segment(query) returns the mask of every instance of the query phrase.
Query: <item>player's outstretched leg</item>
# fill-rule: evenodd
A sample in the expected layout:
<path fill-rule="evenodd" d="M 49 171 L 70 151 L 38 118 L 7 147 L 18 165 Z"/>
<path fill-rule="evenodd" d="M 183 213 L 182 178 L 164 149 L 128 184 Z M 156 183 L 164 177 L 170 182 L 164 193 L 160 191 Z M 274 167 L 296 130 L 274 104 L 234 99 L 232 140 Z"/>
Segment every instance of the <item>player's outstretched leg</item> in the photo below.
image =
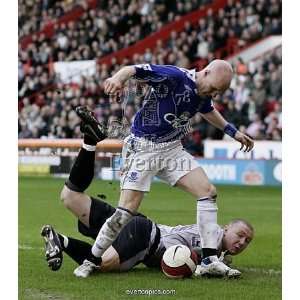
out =
<path fill-rule="evenodd" d="M 101 228 L 96 238 L 96 240 L 90 252 L 86 257 L 82 264 L 74 270 L 74 275 L 85 278 L 89 276 L 96 268 L 96 267 L 102 263 L 102 256 L 104 253 L 113 242 L 116 238 L 120 232 L 132 218 L 134 215 L 133 213 L 123 208 L 118 207 L 115 212 L 104 224 Z"/>
<path fill-rule="evenodd" d="M 198 265 L 195 274 L 199 276 L 222 277 L 224 276 L 229 277 L 238 277 L 242 274 L 238 270 L 232 269 L 226 265 L 218 259 L 216 250 L 217 248 L 217 237 L 218 233 L 217 216 L 217 212 L 216 195 L 215 190 L 213 187 L 211 190 L 211 197 L 205 197 L 198 199 L 197 204 L 197 218 L 199 229 L 201 233 L 201 241 L 203 246 L 203 255 L 202 260 L 200 265 Z"/>
<path fill-rule="evenodd" d="M 92 246 L 86 242 L 69 237 L 63 235 L 55 231 L 55 229 L 50 225 L 44 225 L 42 229 L 41 234 L 45 241 L 45 256 L 49 266 L 53 271 L 57 271 L 61 267 L 63 259 L 63 251 L 68 255 L 76 262 L 80 265 L 85 262 L 85 258 L 87 257 L 91 250 Z M 90 267 L 94 270 L 101 267 L 93 264 L 89 262 Z"/>
<path fill-rule="evenodd" d="M 65 206 L 70 210 L 87 226 L 89 226 L 89 217 L 88 219 L 91 203 L 91 199 L 83 193 L 88 187 L 92 181 L 94 176 L 95 154 L 97 142 L 101 141 L 106 137 L 104 131 L 99 123 L 90 111 L 83 107 L 80 106 L 76 108 L 76 112 L 81 119 L 81 130 L 84 134 L 82 147 L 79 152 L 70 172 L 70 174 L 61 193 L 61 198 L 63 201 Z"/>
<path fill-rule="evenodd" d="M 176 184 L 186 191 L 197 197 L 197 224 L 198 226 L 202 249 L 202 263 L 198 267 L 198 273 L 208 274 L 211 276 L 220 276 L 221 274 L 226 275 L 229 268 L 223 263 L 219 261 L 217 254 L 219 227 L 217 223 L 217 213 L 218 209 L 216 200 L 217 196 L 216 189 L 209 181 L 208 178 L 203 169 L 198 167 L 194 169 L 184 176 L 180 178 Z"/>
<path fill-rule="evenodd" d="M 74 274 L 79 277 L 86 277 L 90 275 L 94 270 L 93 266 L 101 265 L 102 256 L 104 253 L 111 245 L 121 231 L 130 221 L 134 217 L 137 210 L 143 197 L 143 192 L 130 190 L 123 190 L 121 193 L 121 197 L 119 203 L 121 206 L 118 207 L 111 217 L 107 219 L 103 226 L 101 228 L 97 236 L 90 253 L 86 260 L 83 263 L 83 264 L 74 270 Z"/>
<path fill-rule="evenodd" d="M 84 134 L 82 147 L 71 170 L 69 178 L 66 183 L 69 189 L 73 191 L 82 193 L 88 187 L 92 180 L 94 175 L 94 165 L 96 146 L 97 143 L 107 137 L 106 136 L 103 128 L 93 115 L 92 112 L 88 111 L 86 107 L 79 106 L 75 109 L 77 114 L 81 119 L 81 130 Z"/>

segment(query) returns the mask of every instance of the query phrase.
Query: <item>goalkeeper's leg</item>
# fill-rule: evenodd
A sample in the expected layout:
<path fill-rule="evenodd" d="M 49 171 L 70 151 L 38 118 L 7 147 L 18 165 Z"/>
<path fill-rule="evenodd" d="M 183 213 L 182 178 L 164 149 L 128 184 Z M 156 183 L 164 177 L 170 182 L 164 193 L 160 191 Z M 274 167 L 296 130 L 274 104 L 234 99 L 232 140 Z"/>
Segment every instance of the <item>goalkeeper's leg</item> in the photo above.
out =
<path fill-rule="evenodd" d="M 78 277 L 88 277 L 97 267 L 101 262 L 101 257 L 108 248 L 110 247 L 121 231 L 130 221 L 134 217 L 137 210 L 142 200 L 143 196 L 143 192 L 139 191 L 127 190 L 122 190 L 119 205 L 113 215 L 109 218 L 106 221 L 97 235 L 96 240 L 87 259 L 83 263 L 83 264 L 74 270 L 74 274 Z"/>
<path fill-rule="evenodd" d="M 61 192 L 61 198 L 66 208 L 67 208 L 82 222 L 87 226 L 89 226 L 89 213 L 91 205 L 91 200 L 89 196 L 83 193 L 88 188 L 94 177 L 95 157 L 96 144 L 88 135 L 84 135 L 84 140 L 82 146 L 74 163 L 71 169 L 69 177 L 66 182 Z"/>

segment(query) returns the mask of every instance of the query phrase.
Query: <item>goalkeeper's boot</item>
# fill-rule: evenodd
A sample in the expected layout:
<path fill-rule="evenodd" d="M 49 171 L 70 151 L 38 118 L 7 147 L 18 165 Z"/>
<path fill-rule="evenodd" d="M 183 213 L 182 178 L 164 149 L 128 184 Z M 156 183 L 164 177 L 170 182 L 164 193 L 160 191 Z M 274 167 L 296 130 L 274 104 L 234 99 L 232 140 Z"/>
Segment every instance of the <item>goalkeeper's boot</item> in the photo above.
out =
<path fill-rule="evenodd" d="M 48 263 L 49 268 L 50 268 L 54 271 L 56 271 L 61 267 L 63 259 L 62 247 L 57 233 L 55 231 L 51 225 L 44 225 L 42 228 L 41 232 L 41 236 L 44 238 L 45 242 L 45 257 Z"/>
<path fill-rule="evenodd" d="M 74 270 L 73 274 L 78 277 L 86 278 L 92 274 L 95 271 L 100 269 L 100 266 L 102 262 L 101 256 L 100 258 L 97 258 L 93 256 L 94 257 L 90 257 L 84 260 L 83 263 Z"/>
<path fill-rule="evenodd" d="M 204 258 L 201 263 L 201 264 L 197 266 L 195 273 L 196 276 L 217 277 L 221 277 L 236 278 L 240 276 L 241 272 L 235 269 L 233 269 L 229 267 L 219 260 L 217 256 L 209 256 L 211 257 Z"/>
<path fill-rule="evenodd" d="M 103 140 L 107 137 L 107 131 L 105 127 L 101 124 L 98 121 L 94 115 L 93 112 L 89 111 L 85 106 L 77 106 L 75 110 L 76 113 L 81 120 L 80 128 L 81 132 L 87 135 L 93 140 L 97 143 Z"/>

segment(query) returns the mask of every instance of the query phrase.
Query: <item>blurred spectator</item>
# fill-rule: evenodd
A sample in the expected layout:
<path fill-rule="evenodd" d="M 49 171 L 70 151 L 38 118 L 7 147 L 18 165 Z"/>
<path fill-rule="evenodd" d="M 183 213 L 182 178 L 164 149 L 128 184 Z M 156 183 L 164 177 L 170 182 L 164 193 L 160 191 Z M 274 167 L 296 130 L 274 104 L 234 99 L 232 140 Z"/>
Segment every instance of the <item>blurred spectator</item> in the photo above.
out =
<path fill-rule="evenodd" d="M 259 116 L 260 115 L 255 114 L 252 121 L 249 125 L 246 130 L 246 133 L 252 137 L 253 138 L 257 140 L 258 139 L 262 139 L 263 135 L 263 131 L 265 130 L 265 126 L 263 123 L 263 122 Z"/>
<path fill-rule="evenodd" d="M 265 87 L 263 84 L 262 80 L 258 80 L 254 81 L 254 87 L 252 91 L 252 96 L 255 101 L 259 106 L 263 106 L 266 100 L 266 98 L 267 92 Z"/>
<path fill-rule="evenodd" d="M 239 75 L 246 75 L 248 73 L 248 69 L 247 64 L 245 64 L 242 58 L 238 58 L 238 62 L 236 66 L 236 73 Z"/>

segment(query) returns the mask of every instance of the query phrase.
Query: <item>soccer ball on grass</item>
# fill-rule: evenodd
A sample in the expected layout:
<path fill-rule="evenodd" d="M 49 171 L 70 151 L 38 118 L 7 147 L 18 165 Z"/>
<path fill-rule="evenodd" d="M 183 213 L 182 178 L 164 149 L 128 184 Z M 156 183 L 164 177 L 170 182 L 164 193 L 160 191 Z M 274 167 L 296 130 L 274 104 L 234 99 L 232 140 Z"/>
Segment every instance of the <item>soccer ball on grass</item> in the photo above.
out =
<path fill-rule="evenodd" d="M 197 264 L 198 260 L 198 257 L 195 251 L 191 250 L 185 245 L 173 245 L 166 250 L 161 261 L 161 267 L 163 272 L 167 277 L 175 279 L 189 277 L 193 274 L 196 269 Z"/>

